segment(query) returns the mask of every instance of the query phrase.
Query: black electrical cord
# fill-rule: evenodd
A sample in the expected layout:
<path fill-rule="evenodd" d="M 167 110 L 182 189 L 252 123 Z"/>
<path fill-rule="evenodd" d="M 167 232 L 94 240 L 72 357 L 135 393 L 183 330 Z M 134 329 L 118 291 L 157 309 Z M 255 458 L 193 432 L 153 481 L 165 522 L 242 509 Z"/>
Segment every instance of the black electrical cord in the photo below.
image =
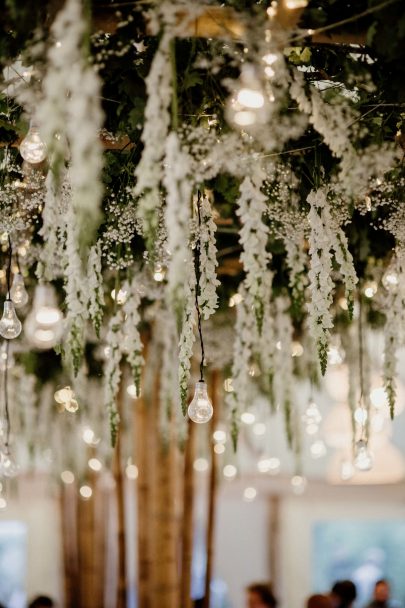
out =
<path fill-rule="evenodd" d="M 198 328 L 201 350 L 200 373 L 200 382 L 204 382 L 204 378 L 203 371 L 205 363 L 205 354 L 202 330 L 202 324 L 201 313 L 199 303 L 201 271 L 200 268 L 201 244 L 201 206 L 200 208 L 201 200 L 201 193 L 198 189 L 197 196 L 197 206 L 198 228 L 198 237 L 195 245 L 194 254 L 194 261 L 196 281 L 195 294 L 195 306 L 197 314 Z"/>

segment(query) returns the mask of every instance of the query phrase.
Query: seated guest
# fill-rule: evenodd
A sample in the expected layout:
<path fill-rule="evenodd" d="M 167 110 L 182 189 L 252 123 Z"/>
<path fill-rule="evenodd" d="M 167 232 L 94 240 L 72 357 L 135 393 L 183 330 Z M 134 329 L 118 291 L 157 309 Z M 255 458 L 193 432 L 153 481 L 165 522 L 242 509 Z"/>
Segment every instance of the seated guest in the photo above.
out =
<path fill-rule="evenodd" d="M 247 608 L 277 608 L 277 601 L 273 593 L 272 588 L 270 584 L 262 583 L 256 583 L 251 585 L 246 589 L 247 593 Z"/>
<path fill-rule="evenodd" d="M 29 608 L 55 608 L 55 604 L 52 599 L 47 596 L 38 596 L 29 604 Z"/>
<path fill-rule="evenodd" d="M 307 608 L 332 608 L 332 604 L 330 596 L 326 595 L 316 594 L 310 597 L 307 602 Z"/>
<path fill-rule="evenodd" d="M 373 599 L 367 608 L 399 608 L 399 603 L 390 599 L 390 595 L 391 595 L 389 582 L 385 579 L 381 579 L 376 582 L 374 590 Z"/>
<path fill-rule="evenodd" d="M 334 585 L 331 592 L 331 596 L 332 604 L 333 608 L 351 608 L 356 600 L 357 594 L 356 588 L 353 582 L 349 580 L 344 580 L 342 581 L 337 581 Z"/>

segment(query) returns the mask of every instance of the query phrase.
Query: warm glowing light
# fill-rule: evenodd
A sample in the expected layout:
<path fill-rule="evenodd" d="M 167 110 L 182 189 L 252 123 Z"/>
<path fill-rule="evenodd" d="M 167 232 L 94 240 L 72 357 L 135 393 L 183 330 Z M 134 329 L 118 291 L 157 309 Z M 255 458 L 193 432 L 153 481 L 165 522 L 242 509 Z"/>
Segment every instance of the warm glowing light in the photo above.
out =
<path fill-rule="evenodd" d="M 241 110 L 236 112 L 235 113 L 234 118 L 234 122 L 238 125 L 242 127 L 250 126 L 256 123 L 256 117 L 255 113 L 249 110 Z"/>
<path fill-rule="evenodd" d="M 87 485 L 84 485 L 80 487 L 79 491 L 82 498 L 87 499 L 91 498 L 93 492 L 91 487 Z"/>
<path fill-rule="evenodd" d="M 97 472 L 101 470 L 102 469 L 102 465 L 101 461 L 97 458 L 94 457 L 89 459 L 88 464 L 89 468 Z"/>
<path fill-rule="evenodd" d="M 234 465 L 230 464 L 226 465 L 225 465 L 223 469 L 223 474 L 225 478 L 229 479 L 233 479 L 237 474 L 237 469 Z"/>
<path fill-rule="evenodd" d="M 61 480 L 66 484 L 71 484 L 75 481 L 75 477 L 73 473 L 69 470 L 66 470 L 61 473 Z"/>
<path fill-rule="evenodd" d="M 241 420 L 244 424 L 251 425 L 255 422 L 255 415 L 251 412 L 243 412 L 241 416 Z"/>
<path fill-rule="evenodd" d="M 218 443 L 222 443 L 226 442 L 227 436 L 225 431 L 221 429 L 218 429 L 214 431 L 213 436 L 214 441 Z"/>
<path fill-rule="evenodd" d="M 74 394 L 70 386 L 67 386 L 63 388 L 58 390 L 54 393 L 54 398 L 56 402 L 63 405 L 74 397 Z"/>
<path fill-rule="evenodd" d="M 111 298 L 117 302 L 117 304 L 122 305 L 126 302 L 127 298 L 128 295 L 126 290 L 122 289 L 118 289 L 117 295 L 115 290 L 114 288 L 111 292 Z"/>
<path fill-rule="evenodd" d="M 321 439 L 317 439 L 312 443 L 310 447 L 310 451 L 312 458 L 317 459 L 321 458 L 325 456 L 327 452 L 326 446 L 323 440 Z"/>
<path fill-rule="evenodd" d="M 131 384 L 127 386 L 127 390 L 126 388 L 128 394 L 131 398 L 136 399 L 138 396 L 137 388 L 136 388 L 135 384 Z"/>
<path fill-rule="evenodd" d="M 188 407 L 188 417 L 194 422 L 198 424 L 203 424 L 208 422 L 211 418 L 213 414 L 213 407 L 207 392 L 207 385 L 203 380 L 196 383 L 194 396 Z"/>
<path fill-rule="evenodd" d="M 95 434 L 93 430 L 91 428 L 87 427 L 83 430 L 82 435 L 83 440 L 86 444 L 90 445 L 94 444 L 96 442 L 95 438 Z"/>
<path fill-rule="evenodd" d="M 257 90 L 246 88 L 242 88 L 237 95 L 237 102 L 242 106 L 251 109 L 258 109 L 263 107 L 264 103 L 264 96 L 262 92 Z"/>
<path fill-rule="evenodd" d="M 233 307 L 241 303 L 243 299 L 243 296 L 239 293 L 235 293 L 230 297 L 229 304 L 230 307 Z"/>
<path fill-rule="evenodd" d="M 364 294 L 367 298 L 371 299 L 372 298 L 376 295 L 378 288 L 378 284 L 374 281 L 367 281 L 364 285 Z"/>
<path fill-rule="evenodd" d="M 257 494 L 257 490 L 253 487 L 249 487 L 245 488 L 243 493 L 243 497 L 246 502 L 251 502 L 256 498 Z"/>
<path fill-rule="evenodd" d="M 139 474 L 138 467 L 134 464 L 128 464 L 125 470 L 127 478 L 131 480 L 135 480 L 137 479 Z"/>
<path fill-rule="evenodd" d="M 291 353 L 292 357 L 300 357 L 302 356 L 304 351 L 303 347 L 301 343 L 297 341 L 293 341 L 291 347 Z"/>
<path fill-rule="evenodd" d="M 214 452 L 217 454 L 222 454 L 224 453 L 226 449 L 224 444 L 220 443 L 218 443 L 214 445 Z"/>
<path fill-rule="evenodd" d="M 285 0 L 285 6 L 287 9 L 294 10 L 307 7 L 308 1 L 309 0 Z"/>
<path fill-rule="evenodd" d="M 209 464 L 206 458 L 198 458 L 194 461 L 193 466 L 194 470 L 198 472 L 204 472 L 208 470 Z"/>

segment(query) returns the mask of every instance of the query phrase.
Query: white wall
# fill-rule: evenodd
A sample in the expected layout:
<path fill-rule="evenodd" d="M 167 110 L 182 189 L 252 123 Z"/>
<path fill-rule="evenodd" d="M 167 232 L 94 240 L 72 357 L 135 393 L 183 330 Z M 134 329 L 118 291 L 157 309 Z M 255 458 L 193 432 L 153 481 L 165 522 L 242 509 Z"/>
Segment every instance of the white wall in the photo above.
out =
<path fill-rule="evenodd" d="M 27 527 L 27 562 L 26 589 L 28 598 L 40 594 L 45 594 L 61 602 L 62 590 L 61 586 L 62 580 L 62 561 L 59 512 L 58 503 L 56 499 L 50 497 L 49 489 L 39 479 L 38 486 L 34 491 L 32 484 L 24 484 L 24 480 L 19 480 L 19 495 L 8 494 L 8 508 L 0 512 L 0 521 L 6 521 L 11 519 L 23 522 Z"/>

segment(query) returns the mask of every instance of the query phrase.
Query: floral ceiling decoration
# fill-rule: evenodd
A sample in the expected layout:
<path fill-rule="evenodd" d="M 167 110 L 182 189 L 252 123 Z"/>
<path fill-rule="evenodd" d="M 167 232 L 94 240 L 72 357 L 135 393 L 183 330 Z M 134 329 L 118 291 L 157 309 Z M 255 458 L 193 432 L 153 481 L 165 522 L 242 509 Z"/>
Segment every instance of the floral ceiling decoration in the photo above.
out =
<path fill-rule="evenodd" d="M 360 2 L 357 15 L 337 7 L 338 3 L 246 2 L 136 2 L 117 7 L 73 0 L 29 7 L 14 0 L 3 28 L 0 55 L 3 72 L 0 106 L 1 163 L 0 226 L 3 267 L 0 275 L 4 310 L 0 331 L 3 340 L 2 474 L 14 475 L 16 451 L 46 450 L 69 432 L 73 440 L 58 456 L 57 467 L 82 467 L 77 441 L 99 446 L 109 458 L 109 434 L 113 446 L 128 424 L 128 413 L 122 405 L 122 381 L 129 378 L 132 399 L 157 390 L 160 396 L 159 426 L 164 436 L 175 419 L 180 442 L 188 431 L 185 422 L 199 367 L 203 391 L 194 397 L 192 419 L 210 418 L 209 376 L 219 368 L 226 383 L 220 417 L 236 448 L 242 414 L 259 394 L 270 410 L 282 412 L 289 445 L 299 455 L 304 422 L 295 404 L 298 382 L 305 378 L 315 391 L 337 351 L 350 367 L 347 400 L 351 408 L 354 434 L 353 462 L 366 469 L 369 434 L 368 333 L 383 327 L 385 340 L 381 379 L 392 418 L 396 414 L 397 354 L 405 335 L 404 81 L 401 54 L 405 17 L 399 2 Z M 342 22 L 346 24 L 344 44 L 337 44 Z M 353 417 L 359 406 L 365 413 L 359 424 Z M 390 39 L 389 28 L 396 28 L 397 36 Z"/>

